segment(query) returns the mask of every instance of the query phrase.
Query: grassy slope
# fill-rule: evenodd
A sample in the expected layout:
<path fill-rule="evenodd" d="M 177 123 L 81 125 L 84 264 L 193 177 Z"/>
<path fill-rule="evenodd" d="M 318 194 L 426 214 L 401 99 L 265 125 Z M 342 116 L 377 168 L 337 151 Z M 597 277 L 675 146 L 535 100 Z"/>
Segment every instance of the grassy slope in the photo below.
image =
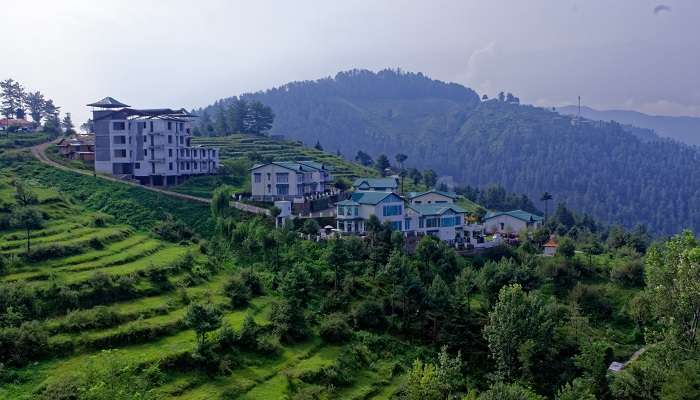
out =
<path fill-rule="evenodd" d="M 44 142 L 48 139 L 48 134 L 41 132 L 16 132 L 14 133 L 0 132 L 0 155 L 3 150 L 32 146 Z"/>
<path fill-rule="evenodd" d="M 185 247 L 161 241 L 143 229 L 150 224 L 144 222 L 131 226 L 122 224 L 126 219 L 116 217 L 115 223 L 104 227 L 91 226 L 95 210 L 112 211 L 111 206 L 99 207 L 92 196 L 100 196 L 101 191 L 109 191 L 115 201 L 140 202 L 143 208 L 151 207 L 162 198 L 140 189 L 123 188 L 116 184 L 49 169 L 25 159 L 18 159 L 0 174 L 0 200 L 13 202 L 12 179 L 21 178 L 39 195 L 40 204 L 36 206 L 49 217 L 45 227 L 32 232 L 36 248 L 48 244 L 64 244 L 99 236 L 117 229 L 124 234 L 105 241 L 104 249 L 86 248 L 79 254 L 29 264 L 19 262 L 0 278 L 0 284 L 11 282 L 43 285 L 49 282 L 78 283 L 90 278 L 97 270 L 113 276 L 123 274 L 138 274 L 162 264 L 176 261 L 187 251 L 197 252 L 196 247 Z M 133 299 L 108 303 L 103 307 L 119 316 L 115 325 L 75 330 L 70 321 L 85 311 L 81 310 L 49 317 L 39 322 L 50 332 L 49 344 L 53 349 L 53 355 L 15 371 L 18 378 L 13 382 L 0 385 L 0 399 L 29 399 L 37 388 L 49 381 L 61 378 L 92 362 L 101 362 L 116 358 L 141 365 L 191 351 L 195 345 L 195 334 L 181 323 L 187 307 L 182 301 L 182 293 L 172 290 L 152 295 L 147 290 Z M 230 375 L 215 378 L 193 371 L 185 373 L 166 371 L 166 381 L 157 390 L 158 398 L 202 399 L 219 398 L 225 390 L 244 388 L 244 398 L 277 398 L 287 393 L 285 373 L 298 373 L 323 367 L 333 362 L 340 351 L 339 346 L 325 346 L 316 335 L 304 342 L 284 347 L 278 357 L 244 353 L 245 362 Z M 207 281 L 186 288 L 187 297 L 225 305 L 227 300 L 222 291 L 228 272 L 223 270 Z M 252 312 L 258 324 L 267 324 L 272 296 L 255 298 L 247 308 L 225 311 L 224 322 L 239 330 L 247 314 Z M 22 253 L 22 248 L 14 246 L 15 242 L 23 243 L 23 233 L 15 230 L 0 231 L 0 243 L 10 246 L 0 251 L 4 255 Z M 124 342 L 125 335 L 134 331 L 150 332 L 146 339 Z M 190 203 L 174 201 L 170 208 L 184 213 L 192 207 Z M 385 380 L 370 382 L 363 376 L 362 387 L 368 385 L 381 386 Z M 177 286 L 182 279 L 180 275 L 170 276 L 170 281 Z M 197 254 L 197 263 L 204 263 L 205 255 Z M 115 348 L 109 355 L 101 351 L 109 348 Z M 93 190 L 93 195 L 83 196 L 89 190 Z M 142 276 L 140 284 L 149 284 Z M 83 183 L 90 188 L 80 188 Z"/>

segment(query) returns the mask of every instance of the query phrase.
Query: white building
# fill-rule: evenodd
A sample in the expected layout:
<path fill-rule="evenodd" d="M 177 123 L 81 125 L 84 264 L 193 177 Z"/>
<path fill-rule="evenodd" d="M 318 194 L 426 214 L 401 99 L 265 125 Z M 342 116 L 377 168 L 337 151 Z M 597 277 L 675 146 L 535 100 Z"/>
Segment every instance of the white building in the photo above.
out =
<path fill-rule="evenodd" d="M 542 226 L 543 222 L 543 217 L 521 210 L 513 210 L 515 211 L 497 212 L 488 212 L 484 218 L 484 231 L 489 234 L 497 233 L 504 234 L 515 234 L 526 229 L 534 229 Z"/>
<path fill-rule="evenodd" d="M 430 190 L 423 192 L 409 192 L 407 196 L 408 199 L 411 204 L 445 204 L 449 203 L 452 204 L 457 198 L 456 193 L 452 192 L 447 192 L 435 190 Z"/>
<path fill-rule="evenodd" d="M 303 202 L 305 196 L 324 193 L 332 190 L 333 186 L 331 173 L 328 167 L 323 164 L 311 161 L 299 161 L 293 162 L 286 161 L 255 165 L 251 169 L 251 177 L 252 199 L 262 201 L 290 200 L 296 202 Z"/>
<path fill-rule="evenodd" d="M 451 244 L 463 242 L 464 236 L 463 230 L 466 211 L 452 203 L 422 204 L 406 204 L 405 200 L 395 193 L 388 191 L 357 191 L 352 194 L 350 199 L 337 203 L 337 229 L 343 233 L 362 234 L 366 233 L 366 223 L 371 215 L 375 215 L 381 223 L 388 222 L 394 230 L 402 232 L 407 236 L 418 236 L 431 235 Z"/>
<path fill-rule="evenodd" d="M 185 110 L 159 109 L 134 109 L 109 97 L 88 105 L 94 107 L 92 125 L 95 135 L 95 168 L 96 172 L 138 179 L 142 184 L 167 185 L 181 182 L 189 175 L 214 174 L 219 166 L 218 149 L 191 145 L 191 121 L 195 116 Z"/>

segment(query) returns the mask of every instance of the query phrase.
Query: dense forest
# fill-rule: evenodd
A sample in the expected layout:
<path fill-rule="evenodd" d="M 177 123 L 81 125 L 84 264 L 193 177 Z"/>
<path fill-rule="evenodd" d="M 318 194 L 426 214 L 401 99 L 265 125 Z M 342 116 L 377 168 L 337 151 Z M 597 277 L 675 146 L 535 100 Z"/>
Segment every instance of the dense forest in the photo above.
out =
<path fill-rule="evenodd" d="M 319 142 L 324 148 L 352 155 L 361 150 L 371 155 L 403 153 L 408 156 L 406 164 L 453 177 L 458 184 L 482 187 L 498 183 L 513 192 L 524 193 L 537 200 L 542 192 L 549 191 L 555 200 L 607 222 L 631 226 L 645 223 L 654 234 L 671 234 L 685 228 L 700 230 L 700 181 L 696 178 L 700 173 L 700 160 L 697 149 L 656 137 L 652 132 L 610 122 L 578 121 L 550 110 L 521 104 L 514 95 L 485 100 L 472 90 L 457 84 L 433 80 L 421 74 L 390 70 L 377 72 L 353 70 L 315 81 L 295 82 L 262 92 L 241 95 L 242 99 L 261 102 L 272 108 L 276 117 L 271 133 L 302 140 L 309 145 Z M 226 99 L 204 110 L 210 115 L 216 115 L 218 105 L 231 103 Z"/>

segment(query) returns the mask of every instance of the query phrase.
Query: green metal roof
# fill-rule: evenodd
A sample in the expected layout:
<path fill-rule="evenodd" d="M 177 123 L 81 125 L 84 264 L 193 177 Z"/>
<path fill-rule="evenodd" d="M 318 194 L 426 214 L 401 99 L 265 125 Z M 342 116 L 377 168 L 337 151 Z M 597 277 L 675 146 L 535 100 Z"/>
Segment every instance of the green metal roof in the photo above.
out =
<path fill-rule="evenodd" d="M 408 194 L 408 198 L 411 199 L 427 194 L 433 193 L 437 194 L 454 199 L 458 197 L 456 193 L 454 192 L 450 192 L 435 190 L 428 190 L 430 191 L 418 192 L 409 192 Z"/>
<path fill-rule="evenodd" d="M 323 170 L 330 170 L 322 164 L 317 162 L 311 161 L 274 161 L 269 163 L 263 164 L 255 164 L 250 170 L 258 169 L 259 168 L 270 164 L 279 166 L 288 169 L 300 172 L 311 172 Z"/>
<path fill-rule="evenodd" d="M 359 205 L 359 203 L 355 201 L 347 199 L 339 202 L 335 204 L 337 205 L 342 206 L 355 206 Z"/>
<path fill-rule="evenodd" d="M 359 178 L 354 181 L 353 187 L 358 187 L 365 183 L 371 188 L 398 188 L 398 182 L 396 178 Z"/>
<path fill-rule="evenodd" d="M 364 204 L 375 205 L 380 203 L 386 198 L 390 196 L 395 196 L 398 200 L 396 201 L 403 201 L 401 197 L 392 192 L 374 191 L 357 191 L 351 194 L 351 200 L 360 204 Z"/>
<path fill-rule="evenodd" d="M 490 211 L 485 215 L 484 220 L 486 220 L 497 217 L 503 215 L 507 215 L 525 222 L 535 222 L 542 221 L 543 217 L 521 210 L 513 210 L 511 211 L 500 211 L 494 212 Z"/>
<path fill-rule="evenodd" d="M 422 215 L 440 215 L 444 213 L 448 210 L 451 210 L 456 213 L 466 213 L 467 211 L 460 207 L 456 205 L 452 204 L 412 204 L 407 206 L 414 210 L 418 213 Z"/>

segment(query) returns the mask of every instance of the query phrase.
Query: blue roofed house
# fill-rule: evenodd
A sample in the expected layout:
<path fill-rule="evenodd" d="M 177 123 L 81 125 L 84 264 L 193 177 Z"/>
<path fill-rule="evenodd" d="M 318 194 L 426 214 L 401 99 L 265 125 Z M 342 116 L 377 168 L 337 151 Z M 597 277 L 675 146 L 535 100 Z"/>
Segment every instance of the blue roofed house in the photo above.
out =
<path fill-rule="evenodd" d="M 294 202 L 303 202 L 305 196 L 323 193 L 332 190 L 332 175 L 328 166 L 317 162 L 309 161 L 276 161 L 264 164 L 257 164 L 251 168 L 251 183 L 252 199 L 262 201 L 290 200 Z"/>
<path fill-rule="evenodd" d="M 483 219 L 484 231 L 491 234 L 493 233 L 510 234 L 517 233 L 523 230 L 537 228 L 543 226 L 543 217 L 521 210 L 488 212 Z"/>
<path fill-rule="evenodd" d="M 340 232 L 363 234 L 366 232 L 366 223 L 371 215 L 376 215 L 381 223 L 388 221 L 394 230 L 403 231 L 404 211 L 404 199 L 392 192 L 366 191 L 358 191 L 353 193 L 349 199 L 336 203 L 337 219 L 337 228 Z"/>
<path fill-rule="evenodd" d="M 398 178 L 394 177 L 387 177 L 385 178 L 359 178 L 354 181 L 353 186 L 356 191 L 370 191 L 393 192 L 397 192 L 399 184 Z"/>
<path fill-rule="evenodd" d="M 463 228 L 465 223 L 466 211 L 453 203 L 409 204 L 404 199 L 392 191 L 355 191 L 349 199 L 337 203 L 337 229 L 341 232 L 348 234 L 364 234 L 366 230 L 366 223 L 371 215 L 375 215 L 382 223 L 389 222 L 394 230 L 402 232 L 407 236 L 420 236 L 429 235 L 434 236 L 450 244 L 462 243 L 464 236 Z"/>

